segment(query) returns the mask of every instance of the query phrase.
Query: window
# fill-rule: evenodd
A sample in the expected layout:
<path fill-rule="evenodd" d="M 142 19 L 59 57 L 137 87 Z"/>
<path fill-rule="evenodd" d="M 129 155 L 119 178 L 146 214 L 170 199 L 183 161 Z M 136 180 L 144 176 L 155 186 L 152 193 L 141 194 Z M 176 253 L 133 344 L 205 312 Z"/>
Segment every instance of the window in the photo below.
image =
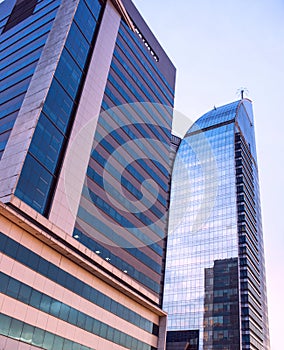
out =
<path fill-rule="evenodd" d="M 3 30 L 3 33 L 7 31 L 27 18 L 32 15 L 36 5 L 37 4 L 37 0 L 17 0 L 17 1 L 13 9 L 5 26 Z"/>

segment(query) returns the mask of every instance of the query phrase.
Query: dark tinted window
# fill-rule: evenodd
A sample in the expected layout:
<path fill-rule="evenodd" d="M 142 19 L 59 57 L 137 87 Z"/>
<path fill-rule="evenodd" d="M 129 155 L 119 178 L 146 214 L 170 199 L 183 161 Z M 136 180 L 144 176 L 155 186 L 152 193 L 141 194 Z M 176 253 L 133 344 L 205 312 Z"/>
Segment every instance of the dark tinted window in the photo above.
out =
<path fill-rule="evenodd" d="M 17 0 L 17 1 L 6 24 L 3 30 L 3 33 L 12 28 L 16 25 L 24 20 L 33 14 L 34 9 L 37 3 L 37 0 Z"/>
<path fill-rule="evenodd" d="M 63 140 L 63 136 L 55 126 L 48 119 L 44 114 L 41 114 L 39 121 L 32 140 L 30 148 L 30 152 L 43 164 L 52 172 L 55 170 L 56 163 L 59 155 L 60 149 L 62 145 Z"/>
<path fill-rule="evenodd" d="M 75 99 L 76 95 L 79 85 L 82 74 L 82 72 L 79 67 L 69 54 L 66 49 L 64 49 L 57 67 L 55 75 L 56 77 L 60 82 L 64 88 L 73 99 Z"/>
<path fill-rule="evenodd" d="M 88 54 L 89 46 L 86 40 L 76 24 L 73 22 L 71 26 L 65 46 L 82 69 L 83 69 L 85 64 L 86 60 Z"/>
<path fill-rule="evenodd" d="M 23 198 L 25 202 L 38 211 L 41 212 L 45 205 L 48 197 L 47 193 L 50 187 L 52 180 L 52 175 L 41 165 L 31 156 L 28 154 L 25 161 L 24 166 L 22 171 L 25 173 L 25 176 L 21 176 L 15 193 L 18 197 Z"/>
<path fill-rule="evenodd" d="M 54 78 L 45 102 L 43 110 L 48 116 L 57 126 L 62 132 L 66 131 L 67 124 L 69 120 L 73 104 L 71 99 Z"/>
<path fill-rule="evenodd" d="M 94 18 L 84 2 L 85 1 L 80 1 L 74 18 L 76 22 L 81 29 L 88 41 L 91 42 L 93 37 L 94 32 L 96 27 L 96 22 Z"/>

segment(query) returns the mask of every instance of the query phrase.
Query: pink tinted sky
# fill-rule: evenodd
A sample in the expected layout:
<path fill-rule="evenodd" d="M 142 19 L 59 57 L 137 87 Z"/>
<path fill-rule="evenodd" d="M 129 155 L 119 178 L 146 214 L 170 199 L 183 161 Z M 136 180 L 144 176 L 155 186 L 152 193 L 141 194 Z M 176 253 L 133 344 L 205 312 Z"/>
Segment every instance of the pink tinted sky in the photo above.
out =
<path fill-rule="evenodd" d="M 237 92 L 240 87 L 247 87 L 248 97 L 253 100 L 261 193 L 267 275 L 271 346 L 272 350 L 283 349 L 282 324 L 282 316 L 284 312 L 284 219 L 284 178 L 283 174 L 284 148 L 284 140 L 283 136 L 284 124 L 283 110 L 284 92 L 284 0 L 241 0 L 237 1 L 227 0 L 202 0 L 198 1 L 188 0 L 133 0 L 177 68 L 177 78 L 175 108 L 193 121 L 213 107 L 223 105 L 239 98 Z M 174 123 L 174 129 L 179 132 L 185 132 L 188 126 L 186 119 L 181 123 Z"/>

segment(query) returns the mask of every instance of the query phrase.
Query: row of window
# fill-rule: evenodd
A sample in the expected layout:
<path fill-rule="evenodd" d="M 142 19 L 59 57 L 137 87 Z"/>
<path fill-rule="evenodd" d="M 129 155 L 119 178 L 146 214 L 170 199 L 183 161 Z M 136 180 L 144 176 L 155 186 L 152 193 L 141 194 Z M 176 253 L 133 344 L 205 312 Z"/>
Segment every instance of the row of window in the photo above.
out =
<path fill-rule="evenodd" d="M 7 114 L 7 107 L 12 105 L 14 104 L 14 100 L 16 100 L 19 98 L 22 100 L 24 97 L 25 92 L 26 92 L 30 82 L 31 78 L 32 77 L 28 77 L 15 86 L 12 87 L 3 92 L 1 92 L 2 98 L 7 100 L 9 97 L 13 100 L 1 107 L 4 111 L 3 115 L 1 112 L 2 118 L 0 119 L 1 127 L 0 133 L 5 132 L 9 130 L 8 125 L 5 128 L 5 124 L 7 124 L 11 118 L 14 112 L 13 111 L 9 114 Z M 15 121 L 15 119 L 13 115 L 13 124 Z"/>
<path fill-rule="evenodd" d="M 142 103 L 146 101 L 140 97 L 141 98 L 139 101 L 139 95 L 137 95 L 137 91 L 132 91 L 136 99 L 133 99 L 126 91 L 125 86 L 127 86 L 127 90 L 131 87 L 124 84 L 127 82 L 125 78 L 122 80 L 123 84 L 117 80 L 113 71 L 110 71 L 108 78 L 108 84 L 106 88 L 105 92 L 108 96 L 116 105 L 126 104 L 131 104 L 131 106 L 144 123 L 148 121 L 151 126 L 153 123 L 146 115 L 146 114 L 142 112 L 141 106 L 143 106 L 148 113 L 153 118 L 154 114 L 153 112 L 153 108 L 158 109 L 161 115 L 164 115 L 165 113 L 160 105 L 148 105 L 147 103 L 143 105 Z M 161 135 L 165 134 L 166 138 L 162 137 L 162 141 L 165 146 L 169 147 L 170 141 L 170 129 L 165 128 L 161 128 L 155 136 L 155 139 L 159 140 L 159 132 Z M 113 86 L 120 95 L 124 100 L 124 102 L 122 102 L 116 97 L 112 91 Z M 167 161 L 165 155 L 161 154 L 161 157 Z M 133 122 L 137 123 L 137 119 Z M 162 122 L 158 120 L 158 124 Z M 158 130 L 153 129 L 154 132 Z M 140 105 L 140 101 L 142 104 Z M 152 137 L 149 138 L 152 139 Z"/>
<path fill-rule="evenodd" d="M 196 123 L 196 124 L 200 129 L 205 128 L 225 122 L 235 118 L 237 110 L 238 104 L 239 106 L 240 101 L 237 101 L 230 104 L 215 109 L 207 113 L 200 118 Z"/>
<path fill-rule="evenodd" d="M 239 349 L 240 344 L 240 340 L 239 331 L 238 329 L 222 330 L 224 329 L 216 329 L 218 330 L 210 331 L 204 331 L 204 344 L 206 349 L 208 345 L 209 346 L 212 345 L 217 348 L 224 349 L 228 350 L 231 349 Z M 227 324 L 225 327 L 227 328 Z"/>
<path fill-rule="evenodd" d="M 32 15 L 22 22 L 18 24 L 18 26 L 11 29 L 5 33 L 1 34 L 0 42 L 3 49 L 8 48 L 14 48 L 18 49 L 18 45 L 30 35 L 37 31 L 45 24 L 55 17 L 54 10 L 57 10 L 62 0 L 49 0 L 47 1 L 40 1 L 38 5 L 42 6 L 37 6 Z M 22 48 L 25 45 L 21 45 Z"/>
<path fill-rule="evenodd" d="M 110 229 L 109 225 L 105 224 L 100 220 L 86 210 L 80 206 L 78 211 L 78 215 L 83 221 L 87 223 L 91 226 L 97 228 L 95 229 L 103 233 L 106 237 L 115 241 L 118 246 L 124 247 L 128 247 L 129 243 L 122 238 L 124 237 L 117 235 L 114 231 Z M 145 285 L 152 290 L 156 292 L 160 292 L 160 285 L 156 282 L 143 273 L 134 268 L 131 268 L 131 265 L 128 265 L 127 272 L 128 270 L 128 274 Z M 121 260 L 115 259 L 114 258 L 113 263 L 118 262 L 117 267 L 121 269 Z M 94 237 L 96 240 L 98 238 Z"/>
<path fill-rule="evenodd" d="M 127 271 L 129 275 L 137 279 L 145 285 L 158 292 L 159 290 L 159 285 L 155 283 L 146 276 L 141 274 L 134 268 L 104 248 L 100 247 L 88 237 L 77 232 L 76 234 L 84 241 L 87 246 L 91 246 L 100 253 L 105 253 L 105 257 L 112 263 L 123 271 Z M 116 98 L 113 92 L 113 87 L 121 94 L 128 103 L 133 102 L 131 98 L 127 94 L 123 88 L 116 80 L 114 73 L 108 76 L 108 82 L 105 93 L 113 101 L 116 106 L 121 105 L 121 101 Z M 125 219 L 120 215 L 110 206 L 109 206 L 94 194 L 91 198 L 98 204 L 96 205 L 104 210 L 107 215 L 113 214 L 116 221 L 118 220 L 124 226 L 129 226 L 130 222 L 125 222 Z M 107 124 L 107 120 L 100 117 L 99 124 L 108 131 L 116 142 L 120 145 L 124 144 L 125 140 L 112 128 Z M 124 85 L 128 82 L 128 87 L 136 97 L 142 99 L 139 92 L 136 87 L 131 85 L 120 70 L 115 64 L 115 59 L 112 62 L 112 68 L 120 77 L 123 81 Z M 103 185 L 102 178 L 96 171 L 89 166 L 87 175 L 99 185 Z M 158 130 L 151 128 L 155 138 L 163 141 L 169 138 L 169 133 L 165 134 L 163 130 Z M 137 171 L 136 167 L 129 165 L 126 170 L 142 183 L 145 179 Z M 165 191 L 167 191 L 167 185 L 159 177 L 157 180 L 157 173 L 142 164 L 143 169 L 150 170 L 149 174 L 158 182 L 160 186 L 166 186 Z M 104 168 L 106 161 L 99 152 L 92 152 L 92 158 Z M 113 151 L 113 141 L 108 142 L 103 139 L 100 144 L 111 154 Z M 137 120 L 133 120 L 133 114 L 122 107 L 121 111 L 129 118 L 129 122 L 135 123 L 135 126 L 140 127 L 137 123 Z M 137 137 L 132 130 L 128 130 L 126 125 L 123 130 L 131 139 L 136 139 Z M 133 107 L 143 121 L 147 120 L 147 113 L 142 113 L 141 109 Z M 143 137 L 151 137 L 146 130 L 148 128 L 143 125 L 139 131 Z M 79 210 L 79 216 L 86 222 L 86 213 L 81 207 Z M 139 214 L 139 220 L 144 220 L 144 224 L 152 224 L 146 216 L 142 217 Z M 156 245 L 159 250 L 162 248 L 151 242 L 145 242 L 145 238 L 138 236 L 146 244 L 152 243 L 151 246 Z M 108 110 L 109 108 L 104 98 L 102 109 Z M 104 227 L 102 231 L 105 235 L 109 228 Z M 134 192 L 133 195 L 137 197 L 141 196 L 141 193 Z M 122 39 L 119 34 L 117 41 L 117 46 Z M 111 169 L 114 177 L 116 173 L 116 169 Z M 90 224 L 94 223 L 94 219 L 90 217 Z M 148 110 L 150 116 L 153 116 L 153 111 Z M 122 120 L 118 120 L 116 124 L 121 125 Z M 166 169 L 158 169 L 164 174 Z M 110 232 L 110 237 L 118 236 Z M 96 223 L 96 229 L 102 225 Z M 122 174 L 117 174 L 119 181 Z M 90 197 L 90 192 L 89 190 L 86 197 Z M 163 203 L 167 205 L 166 201 L 163 197 Z M 132 53 L 136 56 L 137 49 Z M 135 235 L 140 233 L 135 229 Z M 119 33 L 124 29 L 121 26 Z M 98 130 L 95 135 L 98 139 Z M 151 101 L 154 96 L 149 96 Z M 116 48 L 114 56 L 118 52 Z M 114 118 L 119 118 L 118 116 L 114 115 Z M 121 236 L 116 238 L 121 240 Z M 122 247 L 126 244 L 122 242 Z M 128 46 L 125 51 L 129 50 Z M 159 193 L 159 201 L 161 196 Z M 128 150 L 133 153 L 133 150 Z M 167 155 L 162 154 L 163 157 Z M 158 215 L 162 214 L 157 212 Z M 151 209 L 155 210 L 155 207 Z M 155 166 L 160 166 L 160 164 Z M 129 246 L 126 241 L 127 246 Z"/>
<path fill-rule="evenodd" d="M 148 73 L 149 73 L 155 82 L 157 80 L 157 76 L 154 74 L 153 69 L 159 78 L 171 94 L 171 100 L 173 106 L 174 87 L 170 86 L 166 79 L 162 75 L 158 68 L 156 63 L 152 61 L 152 57 L 148 56 L 148 52 L 145 56 L 144 51 L 144 44 L 142 44 L 139 37 L 133 34 L 126 24 L 121 21 L 122 25 L 119 30 L 119 34 L 127 44 L 130 49 L 132 54 L 137 57 L 138 61 L 146 68 Z M 165 90 L 160 83 L 159 87 Z M 140 49 L 142 46 L 142 50 Z M 134 46 L 137 45 L 137 47 Z"/>
<path fill-rule="evenodd" d="M 113 111 L 109 110 L 103 114 L 99 124 L 108 132 L 108 136 L 104 137 L 99 134 L 96 134 L 96 140 L 99 144 L 106 139 L 115 140 L 122 145 L 127 144 L 127 142 L 135 140 L 135 144 L 140 151 L 147 154 L 147 158 L 152 159 L 163 159 L 165 163 L 168 163 L 169 153 L 170 149 L 169 145 L 170 139 L 170 130 L 158 124 L 153 124 L 147 117 L 143 111 L 150 108 L 150 114 L 152 107 L 147 104 L 132 104 L 128 106 L 122 106 L 120 100 L 116 99 L 113 101 L 120 104 L 119 108 L 115 108 Z M 157 164 L 153 164 L 161 174 L 167 176 L 167 171 L 158 161 Z M 152 141 L 159 142 L 160 151 L 158 154 L 151 149 L 151 145 Z M 127 122 L 125 123 L 116 116 L 117 111 L 124 114 L 127 118 Z M 128 147 L 128 152 L 136 159 L 142 158 L 140 157 L 132 150 Z M 116 127 L 113 123 L 115 119 L 117 125 Z M 113 97 L 113 94 L 107 97 Z M 107 106 L 106 103 L 103 107 Z M 139 124 L 139 118 L 141 122 Z"/>
<path fill-rule="evenodd" d="M 5 254 L 30 268 L 69 290 L 95 304 L 133 324 L 151 333 L 152 333 L 154 324 L 140 315 L 119 303 L 113 300 L 109 297 L 70 274 L 44 259 L 30 250 L 1 233 L 0 234 L 0 250 Z"/>
<path fill-rule="evenodd" d="M 257 336 L 258 336 L 258 338 L 262 340 L 263 338 L 263 329 L 259 328 L 259 325 L 254 324 L 253 322 L 246 320 L 244 321 L 242 321 L 242 330 L 247 333 L 250 331 Z"/>
<path fill-rule="evenodd" d="M 1 70 L 1 74 L 6 77 L 7 77 L 12 74 L 39 59 L 42 49 L 43 48 L 39 47 L 34 50 L 23 57 L 16 60 L 16 62 L 10 63 L 10 59 L 9 61 L 10 65 L 3 65 L 3 67 Z M 14 84 L 8 84 L 11 86 Z"/>
<path fill-rule="evenodd" d="M 52 14 L 51 19 L 47 23 L 42 25 L 37 31 L 27 38 L 16 45 L 13 45 L 3 52 L 0 58 L 3 59 L 2 65 L 4 68 L 4 65 L 8 67 L 11 65 L 9 64 L 16 62 L 17 57 L 21 58 L 25 58 L 27 59 L 32 52 L 39 47 L 43 45 L 46 41 L 47 36 L 51 28 L 56 12 L 55 9 Z M 16 70 L 20 68 L 20 67 L 16 65 Z"/>
<path fill-rule="evenodd" d="M 24 98 L 24 93 L 22 93 L 22 94 L 16 97 L 7 103 L 1 106 L 0 117 L 0 119 L 3 119 L 5 116 L 10 114 L 14 112 L 19 109 L 21 105 Z"/>
<path fill-rule="evenodd" d="M 116 46 L 114 51 L 114 55 L 123 65 L 128 71 L 135 81 L 143 82 L 141 83 L 146 85 L 149 89 L 150 88 L 158 100 L 157 102 L 159 102 L 165 105 L 171 105 L 172 99 L 169 95 L 162 90 L 158 91 L 158 90 L 154 85 L 153 81 L 149 79 L 137 63 L 135 57 L 131 54 L 129 49 L 127 49 L 126 45 L 123 45 L 123 42 L 118 37 L 116 42 Z M 131 70 L 130 69 L 126 64 L 126 59 L 121 56 L 122 52 L 124 54 L 128 61 L 139 75 L 139 77 Z M 166 99 L 162 96 L 160 92 L 164 93 L 166 97 Z"/>
<path fill-rule="evenodd" d="M 171 116 L 169 112 L 166 108 L 160 106 L 161 102 L 156 100 L 153 95 L 153 94 L 148 91 L 145 86 L 145 83 L 138 79 L 125 63 L 118 61 L 120 60 L 112 59 L 111 67 L 115 73 L 119 76 L 125 87 L 135 96 L 136 100 L 140 102 L 146 101 L 152 103 L 151 109 L 148 109 L 148 111 L 153 119 L 159 124 L 162 122 L 168 125 L 170 124 Z M 128 73 L 135 84 L 140 91 L 136 89 L 130 79 L 126 77 L 125 71 Z M 118 66 L 122 65 L 122 69 Z M 144 93 L 145 97 L 140 93 Z M 157 113 L 160 117 L 160 118 L 155 114 Z M 147 105 L 144 107 L 147 109 Z"/>
<path fill-rule="evenodd" d="M 71 28 L 64 47 L 51 85 L 43 107 L 43 111 L 38 122 L 18 184 L 15 194 L 39 212 L 47 215 L 50 198 L 50 193 L 55 183 L 61 157 L 71 128 L 72 116 L 77 105 L 77 96 L 79 88 L 85 75 L 84 71 L 91 44 L 96 28 L 97 19 L 101 6 L 98 0 L 92 0 L 88 1 L 88 6 L 84 0 L 81 0 L 78 5 Z M 90 9 L 94 9 L 94 14 Z"/>
<path fill-rule="evenodd" d="M 62 337 L 42 329 L 23 322 L 21 321 L 3 314 L 0 314 L 0 334 L 7 337 L 15 339 L 28 344 L 48 350 L 60 349 L 64 350 L 68 350 L 72 349 L 77 350 L 96 350 L 93 348 L 91 348 Z"/>
<path fill-rule="evenodd" d="M 92 243 L 91 239 L 85 236 L 83 238 L 79 233 L 78 236 L 84 240 L 86 245 L 92 248 L 94 251 L 105 252 L 105 258 L 111 259 L 109 261 L 119 268 L 123 271 L 127 271 L 129 275 L 137 279 L 137 271 L 131 266 L 104 248 L 98 247 L 97 243 Z M 147 124 L 140 127 L 140 124 L 137 124 L 137 120 L 133 120 L 133 112 L 131 115 L 128 110 L 125 110 L 121 107 L 122 112 L 126 114 L 129 118 L 129 122 L 135 122 L 134 129 L 139 127 L 139 132 L 145 137 L 152 137 L 146 132 Z M 99 122 L 105 129 L 113 134 L 113 138 L 120 144 L 125 143 L 124 139 L 121 139 L 120 135 L 110 127 L 105 119 L 101 118 Z M 102 178 L 99 178 L 97 172 L 89 166 L 87 175 L 100 185 L 102 182 Z M 115 105 L 121 105 L 121 101 L 115 98 L 109 86 L 107 85 L 105 93 L 113 99 Z M 140 276 L 139 280 L 153 289 L 153 282 L 146 276 Z M 132 135 L 134 131 L 130 130 L 128 126 L 124 126 L 123 131 L 132 139 L 137 138 L 136 134 Z M 100 153 L 92 154 L 92 156 L 95 161 L 101 161 L 102 166 L 104 166 L 106 160 L 101 157 Z M 137 172 L 134 167 L 127 167 L 135 177 L 140 179 L 142 183 L 145 179 L 141 179 L 141 174 Z M 156 130 L 156 127 L 151 127 L 152 131 L 159 140 L 161 136 L 164 140 L 163 131 L 161 134 L 161 130 Z M 111 142 L 107 143 L 102 140 L 105 148 L 111 153 L 113 150 Z M 162 248 L 153 242 L 145 242 L 146 245 L 151 244 L 151 248 L 157 247 L 162 255 Z M 158 193 L 158 200 L 165 204 L 167 204 L 166 200 Z M 112 114 L 118 125 L 121 125 L 121 120 L 116 120 L 119 117 L 113 113 Z M 110 109 L 105 100 L 103 102 L 103 108 L 106 110 Z M 158 285 L 155 284 L 154 290 L 158 291 Z M 134 111 L 140 114 L 142 113 L 140 109 Z M 108 216 L 111 211 L 109 207 L 107 211 Z M 116 169 L 112 169 L 113 173 L 112 175 L 116 173 Z M 142 120 L 145 120 L 145 114 L 142 115 Z M 107 228 L 106 226 L 102 232 L 106 232 Z M 122 174 L 118 174 L 119 180 Z M 135 229 L 136 235 L 139 232 Z M 139 197 L 139 193 L 134 193 Z M 165 173 L 164 168 L 161 172 Z M 87 197 L 91 194 L 88 192 Z M 110 235 L 113 239 L 113 234 Z M 96 135 L 97 137 L 98 132 L 97 130 Z M 146 279 L 149 281 L 145 283 Z M 133 153 L 133 150 L 129 151 Z M 157 176 L 155 172 L 154 176 Z M 132 251 L 131 247 L 129 251 Z M 85 218 L 83 218 L 84 222 Z M 141 238 L 145 241 L 141 236 Z"/>
<path fill-rule="evenodd" d="M 2 140 L 4 150 L 9 137 L 12 126 L 13 126 L 29 85 L 31 78 L 34 73 L 36 67 L 48 34 L 50 30 L 58 8 L 61 1 L 52 1 L 41 6 L 33 12 L 35 13 L 20 24 L 1 35 L 1 52 L 0 50 L 1 64 L 0 66 L 2 74 L 5 78 L 1 84 L 1 103 L 5 103 L 1 107 L 0 117 L 7 119 L 7 123 L 3 123 L 2 130 L 4 139 Z M 10 122 L 11 116 L 13 116 L 13 123 Z"/>
<path fill-rule="evenodd" d="M 155 124 L 152 117 L 153 111 L 151 104 L 145 103 L 137 103 L 129 104 L 125 106 L 125 101 L 121 101 L 115 96 L 113 92 L 110 88 L 111 86 L 107 84 L 104 97 L 108 96 L 107 97 L 113 102 L 112 106 L 108 105 L 106 97 L 104 99 L 102 105 L 102 110 L 107 112 L 107 114 L 112 116 L 113 120 L 116 121 L 117 125 L 125 127 L 124 132 L 130 136 L 130 132 L 128 126 L 134 125 L 138 130 L 144 138 L 149 139 L 155 139 L 159 140 L 162 144 L 163 148 L 169 148 L 171 137 L 171 129 L 164 125 L 160 121 Z M 116 115 L 117 111 L 122 112 L 125 119 L 125 121 L 123 124 L 120 116 Z M 143 122 L 143 124 L 138 124 L 137 115 Z M 112 111 L 113 103 L 116 106 Z M 160 112 L 165 114 L 165 111 Z M 113 131 L 113 127 L 112 129 L 109 131 Z"/>
<path fill-rule="evenodd" d="M 151 249 L 161 256 L 163 253 L 163 251 L 158 243 L 154 242 L 152 238 L 144 234 L 143 230 L 141 230 L 137 227 L 131 224 L 124 228 L 127 229 L 135 235 L 143 244 L 147 246 L 151 246 Z M 120 246 L 127 246 L 131 248 L 132 244 L 126 241 L 122 241 L 115 233 L 110 227 L 105 227 L 102 222 L 94 218 L 97 226 L 95 227 L 100 231 L 106 233 L 107 231 L 113 242 L 114 242 Z M 88 188 L 84 185 L 82 193 L 83 197 L 89 201 L 91 205 L 89 208 L 93 206 L 95 194 Z M 92 225 L 92 219 L 89 212 L 82 206 L 81 207 L 84 212 L 78 213 L 78 216 L 85 221 Z M 123 218 L 119 221 L 120 219 L 117 212 L 111 207 L 108 207 L 112 210 L 106 211 L 104 217 L 107 218 L 110 216 L 116 221 L 122 222 Z M 163 240 L 165 233 L 158 225 L 152 224 L 153 229 L 155 229 L 155 234 Z M 101 202 L 99 196 L 94 202 Z M 86 214 L 84 217 L 84 213 Z"/>
<path fill-rule="evenodd" d="M 0 273 L 0 292 L 18 300 L 46 313 L 59 319 L 67 322 L 86 331 L 113 342 L 127 348 L 132 348 L 144 350 L 148 350 L 150 348 L 147 344 L 96 319 L 70 306 L 32 288 L 25 284 L 20 282 L 6 274 Z"/>
<path fill-rule="evenodd" d="M 152 178 L 157 182 L 160 188 L 166 192 L 167 192 L 169 178 L 165 176 L 168 175 L 167 170 L 163 167 L 163 178 L 161 178 L 161 173 L 157 174 L 157 171 L 155 171 L 154 164 L 158 167 L 162 167 L 157 160 L 149 158 L 148 159 L 149 155 L 139 154 L 135 153 L 131 147 L 127 145 L 127 142 L 123 140 L 123 143 L 120 143 L 121 148 L 119 153 L 112 156 L 112 153 L 116 152 L 116 150 L 109 139 L 112 135 L 108 135 L 105 139 L 103 139 L 100 143 L 92 152 L 91 156 L 95 161 L 101 165 L 102 169 L 104 169 L 106 164 L 109 166 L 107 167 L 111 169 L 111 173 L 119 182 L 121 177 L 121 172 L 117 171 L 115 167 L 108 163 L 108 158 L 115 157 L 114 159 L 121 164 L 122 167 L 124 168 L 141 183 L 146 180 L 145 176 L 147 176 L 142 174 L 145 170 L 149 175 Z M 109 152 L 107 159 L 103 154 L 99 148 L 103 148 Z M 143 171 L 138 172 L 136 168 L 138 166 L 135 163 L 142 163 L 142 167 Z M 151 162 L 150 167 L 146 162 L 147 160 Z M 150 147 L 150 143 L 146 146 Z M 142 158 L 146 158 L 145 162 Z M 128 152 L 132 153 L 129 156 Z M 135 168 L 133 165 L 134 163 L 136 166 Z M 106 141 L 109 140 L 110 142 Z M 143 139 L 142 142 L 143 145 Z"/>
<path fill-rule="evenodd" d="M 257 246 L 258 238 L 256 230 L 256 221 L 254 220 L 256 216 L 256 207 L 252 164 L 250 151 L 246 142 L 240 133 L 236 133 L 235 138 L 235 149 L 236 167 L 241 166 L 241 168 L 237 168 L 237 174 L 243 174 L 245 175 L 237 178 L 237 184 L 240 183 L 244 184 L 236 187 L 241 194 L 237 196 L 238 207 L 239 231 L 240 257 L 240 262 L 241 268 L 240 275 L 241 279 L 240 288 L 241 286 L 242 314 L 242 319 L 248 319 L 251 321 L 242 321 L 243 344 L 256 345 L 258 348 L 259 342 L 263 343 L 263 333 L 253 325 L 255 324 L 262 327 L 262 311 L 259 302 L 260 299 L 259 294 L 260 289 L 259 282 L 260 278 L 259 271 L 258 250 Z M 243 334 L 249 332 L 250 336 Z M 248 214 L 242 215 L 243 211 Z M 245 222 L 250 224 L 245 224 Z"/>
<path fill-rule="evenodd" d="M 134 267 L 127 262 L 123 260 L 118 256 L 112 253 L 105 247 L 101 244 L 94 240 L 90 238 L 79 230 L 76 226 L 73 233 L 73 237 L 79 240 L 83 244 L 97 254 L 98 254 L 104 259 L 105 259 L 115 266 L 119 268 L 120 270 L 130 274 L 130 275 L 134 275 Z M 161 272 L 161 264 L 160 264 L 153 260 L 142 251 L 140 249 L 133 247 L 125 247 L 123 249 L 146 265 L 153 270 L 160 274 Z"/>
<path fill-rule="evenodd" d="M 12 129 L 13 126 L 15 121 L 14 116 L 15 115 L 11 114 L 10 115 L 3 119 L 0 119 L 0 135 L 8 130 Z"/>
<path fill-rule="evenodd" d="M 253 334 L 249 333 L 251 334 L 243 334 L 242 337 L 242 346 L 245 348 L 254 350 L 259 349 L 261 349 L 263 346 L 263 341 L 256 340 L 253 335 Z"/>
<path fill-rule="evenodd" d="M 135 209 L 130 205 L 131 201 L 122 197 L 119 191 L 117 191 L 114 187 L 110 188 L 108 187 L 105 195 L 99 196 L 93 191 L 88 188 L 84 187 L 83 191 L 83 195 L 90 200 L 92 204 L 93 204 L 105 214 L 104 216 L 105 218 L 110 217 L 120 225 L 126 229 L 132 229 L 147 226 L 153 225 L 153 229 L 155 226 L 155 234 L 162 239 L 164 238 L 164 232 L 158 226 L 154 225 L 156 221 L 162 219 L 164 213 L 160 213 L 160 214 L 157 218 L 153 219 L 148 216 L 149 212 L 156 213 L 157 209 L 153 204 L 149 209 L 144 203 L 145 212 L 135 212 Z M 154 242 L 149 237 L 145 236 L 140 232 L 134 235 L 140 239 L 141 237 L 144 244 L 151 244 Z M 113 206 L 110 199 L 111 197 L 115 200 L 119 200 L 121 196 L 121 198 L 120 205 L 124 206 L 125 210 L 122 210 Z M 137 218 L 140 221 L 137 225 Z M 105 180 L 104 182 L 105 186 L 106 184 Z M 129 218 L 128 220 L 127 215 Z"/>
<path fill-rule="evenodd" d="M 5 90 L 10 88 L 21 82 L 25 79 L 29 77 L 31 77 L 34 72 L 35 68 L 37 64 L 37 61 L 35 61 L 27 65 L 22 69 L 14 74 L 13 75 L 12 79 L 9 77 L 3 79 L 3 84 L 1 84 L 1 87 L 2 91 L 6 91 Z M 13 102 L 13 100 L 11 101 L 8 100 L 7 102 L 9 103 Z M 3 108 L 2 106 L 1 109 Z"/>
<path fill-rule="evenodd" d="M 135 197 L 136 197 L 145 208 L 144 213 L 148 211 L 156 216 L 156 218 L 149 218 L 151 217 L 142 213 L 144 212 L 138 212 L 134 202 L 129 199 L 124 197 L 119 190 L 118 190 L 109 182 L 105 181 L 104 176 L 102 176 L 89 166 L 87 170 L 88 179 L 90 179 L 105 191 L 111 197 L 118 201 L 124 206 L 125 210 L 118 210 L 118 212 L 131 214 L 140 220 L 143 225 L 150 225 L 163 217 L 165 209 L 164 207 L 162 212 L 159 208 L 158 198 L 152 198 L 155 194 L 150 192 L 142 193 L 140 189 L 134 186 L 126 177 L 122 176 L 116 183 L 126 189 Z M 104 200 L 100 201 L 98 196 L 89 189 L 89 196 L 98 207 L 109 209 L 110 208 L 115 208 L 108 199 L 107 195 L 104 195 Z M 126 170 L 132 173 L 133 180 L 143 176 L 137 171 L 137 162 L 135 166 L 129 165 Z M 126 227 L 139 227 L 141 224 L 135 224 L 122 217 L 118 220 Z M 105 163 L 105 159 L 97 153 L 96 160 L 100 160 Z M 113 168 L 114 171 L 110 171 L 111 175 L 113 176 L 117 169 Z M 136 185 L 140 187 L 145 178 Z M 108 168 L 111 170 L 112 166 L 108 164 Z M 103 168 L 104 168 L 104 164 L 100 164 Z M 145 169 L 142 165 L 140 169 Z M 155 203 L 150 201 L 155 199 Z M 138 174 L 141 176 L 134 176 Z M 122 223 L 123 219 L 125 223 Z"/>
<path fill-rule="evenodd" d="M 118 144 L 125 144 L 129 141 L 135 140 L 135 144 L 141 151 L 143 153 L 147 152 L 147 159 L 163 159 L 167 165 L 169 161 L 169 153 L 170 149 L 169 145 L 170 139 L 170 130 L 162 126 L 153 124 L 142 111 L 141 107 L 145 108 L 145 104 L 133 104 L 126 106 L 117 98 L 115 96 L 107 84 L 105 92 L 106 96 L 112 100 L 115 105 L 119 106 L 119 109 L 110 110 L 111 108 L 104 99 L 102 103 L 102 106 L 105 111 L 99 121 L 99 125 L 105 129 L 114 140 L 118 141 Z M 167 178 L 168 172 L 157 160 L 153 167 L 153 168 L 156 169 Z M 153 153 L 153 142 L 159 142 L 160 152 Z M 124 123 L 116 114 L 117 110 L 127 118 L 127 124 Z M 136 159 L 142 158 L 140 157 L 131 148 L 127 148 L 127 151 Z M 96 141 L 99 142 L 103 141 L 103 136 L 101 136 L 97 129 L 96 134 Z M 114 130 L 113 122 L 117 122 L 117 129 Z M 111 117 L 111 122 L 106 121 L 107 117 Z M 164 186 L 164 182 L 160 180 L 162 186 Z M 139 124 L 138 118 L 143 122 Z M 124 139 L 120 134 L 125 135 Z"/>

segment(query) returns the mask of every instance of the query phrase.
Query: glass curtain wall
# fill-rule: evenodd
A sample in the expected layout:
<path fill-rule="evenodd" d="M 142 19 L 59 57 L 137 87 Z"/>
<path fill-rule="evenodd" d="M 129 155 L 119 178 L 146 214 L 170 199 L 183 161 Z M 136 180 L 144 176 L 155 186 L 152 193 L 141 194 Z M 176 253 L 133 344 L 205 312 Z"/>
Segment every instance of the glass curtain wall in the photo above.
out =
<path fill-rule="evenodd" d="M 164 308 L 168 313 L 168 333 L 174 332 L 176 340 L 178 331 L 186 331 L 199 332 L 199 350 L 224 349 L 228 350 L 251 349 L 269 349 L 265 279 L 260 209 L 259 201 L 256 158 L 252 111 L 250 101 L 242 100 L 215 109 L 201 117 L 190 129 L 181 143 L 176 157 L 173 172 L 165 281 Z"/>

